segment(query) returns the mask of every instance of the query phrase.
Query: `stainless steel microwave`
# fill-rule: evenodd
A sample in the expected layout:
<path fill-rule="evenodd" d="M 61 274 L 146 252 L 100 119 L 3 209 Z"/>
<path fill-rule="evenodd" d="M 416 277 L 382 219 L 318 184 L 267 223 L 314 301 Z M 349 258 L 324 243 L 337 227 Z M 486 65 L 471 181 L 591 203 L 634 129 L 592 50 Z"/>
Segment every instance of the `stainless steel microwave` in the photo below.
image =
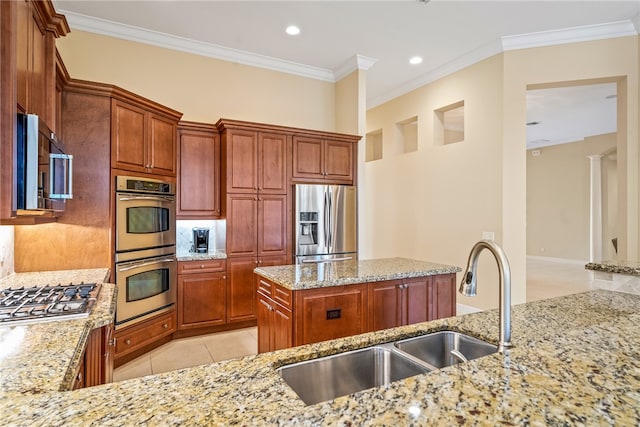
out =
<path fill-rule="evenodd" d="M 64 210 L 66 200 L 73 198 L 72 166 L 73 156 L 66 153 L 63 145 L 52 131 L 41 121 L 37 115 L 17 113 L 16 161 L 14 170 L 16 190 L 14 194 L 14 210 L 31 210 L 35 209 Z"/>

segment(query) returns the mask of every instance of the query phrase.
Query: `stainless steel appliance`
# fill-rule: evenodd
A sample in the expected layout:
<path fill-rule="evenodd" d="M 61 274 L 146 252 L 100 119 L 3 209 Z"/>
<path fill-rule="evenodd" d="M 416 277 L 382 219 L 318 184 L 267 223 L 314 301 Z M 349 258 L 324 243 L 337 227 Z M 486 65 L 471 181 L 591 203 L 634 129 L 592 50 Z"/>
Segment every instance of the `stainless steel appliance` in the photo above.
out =
<path fill-rule="evenodd" d="M 101 286 L 93 283 L 89 284 L 81 283 L 82 284 L 52 285 L 0 289 L 0 325 L 9 324 L 13 326 L 28 323 L 33 323 L 54 320 L 65 320 L 88 317 L 94 305 Z"/>
<path fill-rule="evenodd" d="M 145 319 L 162 312 L 172 309 L 176 302 L 177 272 L 177 265 L 175 253 L 127 261 L 115 262 L 116 282 L 118 289 L 115 324 L 117 329 Z"/>
<path fill-rule="evenodd" d="M 73 198 L 72 166 L 73 156 L 66 153 L 63 145 L 52 131 L 41 121 L 37 115 L 17 113 L 17 122 L 15 180 L 16 190 L 13 202 L 14 210 L 33 209 L 47 209 L 61 211 L 65 209 L 65 200 Z"/>
<path fill-rule="evenodd" d="M 209 228 L 194 227 L 192 228 L 193 236 L 193 252 L 200 253 L 207 253 L 209 244 Z"/>
<path fill-rule="evenodd" d="M 162 312 L 172 309 L 176 301 L 177 274 L 176 247 L 175 188 L 173 183 L 154 179 L 125 176 L 117 176 L 116 181 L 116 244 L 115 269 L 118 294 L 116 313 L 116 329 L 129 325 Z"/>
<path fill-rule="evenodd" d="M 357 208 L 356 187 L 341 185 L 322 185 L 300 184 L 295 186 L 295 237 L 296 263 L 336 261 L 357 258 Z"/>
<path fill-rule="evenodd" d="M 125 176 L 116 176 L 116 252 L 123 252 L 170 246 L 175 246 L 176 242 L 175 199 L 175 187 L 173 183 L 154 179 Z"/>

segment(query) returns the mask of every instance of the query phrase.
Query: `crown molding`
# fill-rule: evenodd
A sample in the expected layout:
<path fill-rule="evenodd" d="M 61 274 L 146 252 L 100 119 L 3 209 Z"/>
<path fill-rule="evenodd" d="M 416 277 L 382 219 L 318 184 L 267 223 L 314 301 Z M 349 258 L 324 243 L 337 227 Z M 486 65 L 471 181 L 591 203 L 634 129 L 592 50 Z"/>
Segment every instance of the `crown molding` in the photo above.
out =
<path fill-rule="evenodd" d="M 371 68 L 379 59 L 356 54 L 350 58 L 341 65 L 333 70 L 334 77 L 335 81 L 339 81 L 348 75 L 357 70 L 367 70 Z"/>
<path fill-rule="evenodd" d="M 455 72 L 459 71 L 480 61 L 488 58 L 502 52 L 501 45 L 498 41 L 496 41 L 474 50 L 443 65 L 427 72 L 414 79 L 409 81 L 382 95 L 371 99 L 367 99 L 367 109 L 373 108 L 425 85 L 440 79 Z"/>
<path fill-rule="evenodd" d="M 611 38 L 637 35 L 638 31 L 631 20 L 625 20 L 616 22 L 601 24 L 569 28 L 549 31 L 529 33 L 519 35 L 507 36 L 502 37 L 502 45 L 504 51 L 571 43 Z"/>
<path fill-rule="evenodd" d="M 332 70 L 301 64 L 213 44 L 202 42 L 148 30 L 133 26 L 117 23 L 67 11 L 59 11 L 66 17 L 70 27 L 74 29 L 156 46 L 241 64 L 287 73 L 328 82 L 335 82 L 334 74 Z"/>

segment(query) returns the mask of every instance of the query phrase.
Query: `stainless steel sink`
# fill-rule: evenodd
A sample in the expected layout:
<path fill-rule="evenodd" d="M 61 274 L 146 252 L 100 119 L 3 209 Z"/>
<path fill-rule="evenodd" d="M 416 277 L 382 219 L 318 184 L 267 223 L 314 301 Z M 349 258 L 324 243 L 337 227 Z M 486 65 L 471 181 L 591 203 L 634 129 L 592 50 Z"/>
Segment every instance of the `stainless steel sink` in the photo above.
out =
<path fill-rule="evenodd" d="M 466 361 L 489 355 L 498 352 L 497 346 L 457 332 L 449 331 L 441 331 L 396 342 L 395 346 L 402 351 L 407 353 L 437 368 L 442 368 Z"/>
<path fill-rule="evenodd" d="M 306 404 L 310 405 L 370 388 L 385 385 L 398 380 L 431 371 L 430 369 L 403 355 L 391 345 L 381 345 L 301 362 L 285 366 L 278 369 L 281 376 Z"/>
<path fill-rule="evenodd" d="M 425 373 L 452 365 L 492 354 L 497 352 L 497 346 L 457 332 L 449 331 L 441 331 L 392 343 L 383 344 L 296 363 L 278 368 L 279 374 L 307 405 L 318 403 L 367 389 L 388 384 L 412 376 Z"/>

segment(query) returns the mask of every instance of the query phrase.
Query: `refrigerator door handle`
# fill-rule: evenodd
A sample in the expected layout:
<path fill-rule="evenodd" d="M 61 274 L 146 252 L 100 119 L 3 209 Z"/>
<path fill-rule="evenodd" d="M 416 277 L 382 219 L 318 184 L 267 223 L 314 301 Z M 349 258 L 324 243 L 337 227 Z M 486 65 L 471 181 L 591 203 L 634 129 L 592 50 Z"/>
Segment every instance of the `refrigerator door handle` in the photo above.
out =
<path fill-rule="evenodd" d="M 333 192 L 332 194 L 330 187 L 328 190 L 328 225 L 329 223 L 328 232 L 328 246 L 330 250 L 332 250 L 333 242 L 333 223 L 332 212 Z"/>
<path fill-rule="evenodd" d="M 328 220 L 328 192 L 326 191 L 325 190 L 324 195 L 323 213 L 324 231 L 324 244 L 327 249 L 329 246 L 329 230 L 328 225 L 329 227 Z"/>
<path fill-rule="evenodd" d="M 350 256 L 349 257 L 345 257 L 329 259 L 315 260 L 303 260 L 300 262 L 304 264 L 309 263 L 324 263 L 342 261 L 347 260 L 351 260 L 354 258 Z"/>

